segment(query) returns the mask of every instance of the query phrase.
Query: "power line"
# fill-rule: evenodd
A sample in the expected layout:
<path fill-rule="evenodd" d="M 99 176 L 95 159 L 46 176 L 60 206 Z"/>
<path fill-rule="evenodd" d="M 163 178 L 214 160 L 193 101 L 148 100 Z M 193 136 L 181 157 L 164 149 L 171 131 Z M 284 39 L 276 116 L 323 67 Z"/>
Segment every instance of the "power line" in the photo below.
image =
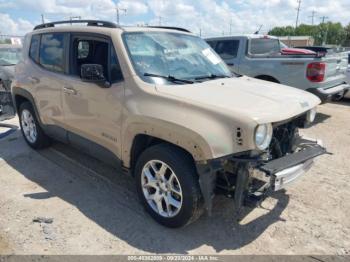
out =
<path fill-rule="evenodd" d="M 309 16 L 312 20 L 312 25 L 314 25 L 314 19 L 316 12 L 314 9 L 312 12 L 312 14 L 313 15 Z"/>
<path fill-rule="evenodd" d="M 301 2 L 301 0 L 297 0 L 298 4 L 298 8 L 296 9 L 297 11 L 296 23 L 295 28 L 297 28 L 298 24 L 300 10 Z"/>

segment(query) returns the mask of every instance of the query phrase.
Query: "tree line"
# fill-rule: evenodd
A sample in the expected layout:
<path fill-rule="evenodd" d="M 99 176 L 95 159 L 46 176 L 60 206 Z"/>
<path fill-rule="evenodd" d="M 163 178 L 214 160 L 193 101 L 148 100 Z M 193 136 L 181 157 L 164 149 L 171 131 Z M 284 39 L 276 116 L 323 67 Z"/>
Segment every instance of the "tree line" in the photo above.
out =
<path fill-rule="evenodd" d="M 320 45 L 324 44 L 335 45 L 350 47 L 350 22 L 346 27 L 339 23 L 326 22 L 328 23 L 322 23 L 318 25 L 313 25 L 301 24 L 296 28 L 291 26 L 279 27 L 275 27 L 267 33 L 270 35 L 279 36 L 312 36 L 315 41 L 315 45 Z"/>

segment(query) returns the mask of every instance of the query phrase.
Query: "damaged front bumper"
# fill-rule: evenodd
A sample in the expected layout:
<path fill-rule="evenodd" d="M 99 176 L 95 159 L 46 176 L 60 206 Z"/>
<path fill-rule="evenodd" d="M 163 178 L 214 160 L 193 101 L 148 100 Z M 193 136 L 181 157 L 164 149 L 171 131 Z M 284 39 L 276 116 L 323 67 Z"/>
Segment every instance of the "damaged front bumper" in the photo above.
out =
<path fill-rule="evenodd" d="M 240 212 L 241 207 L 246 203 L 258 202 L 268 195 L 269 192 L 281 190 L 295 181 L 308 171 L 313 166 L 313 159 L 327 152 L 320 141 L 315 141 L 304 139 L 300 137 L 296 142 L 295 151 L 282 157 L 271 160 L 265 160 L 258 157 L 237 156 L 235 155 L 213 160 L 208 162 L 204 165 L 197 165 L 197 169 L 199 173 L 199 179 L 200 185 L 207 209 L 210 215 L 212 206 L 212 200 L 215 191 L 234 198 L 236 212 Z"/>
<path fill-rule="evenodd" d="M 258 166 L 257 168 L 264 172 L 268 176 L 270 176 L 270 184 L 271 188 L 275 191 L 279 190 L 287 186 L 293 182 L 298 178 L 309 170 L 313 164 L 313 159 L 318 156 L 326 153 L 326 150 L 319 141 L 314 141 L 302 139 L 299 144 L 304 144 L 304 147 L 299 151 L 274 160 L 268 162 L 264 164 Z"/>

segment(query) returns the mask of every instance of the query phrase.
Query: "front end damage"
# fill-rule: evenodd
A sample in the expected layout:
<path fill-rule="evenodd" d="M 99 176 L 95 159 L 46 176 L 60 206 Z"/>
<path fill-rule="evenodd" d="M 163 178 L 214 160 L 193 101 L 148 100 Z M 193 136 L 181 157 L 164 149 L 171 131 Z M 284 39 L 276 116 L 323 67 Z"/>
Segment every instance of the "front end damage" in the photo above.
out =
<path fill-rule="evenodd" d="M 314 140 L 306 139 L 299 135 L 298 128 L 304 125 L 305 121 L 301 117 L 289 122 L 275 124 L 273 128 L 273 137 L 270 146 L 264 151 L 250 151 L 211 160 L 204 163 L 197 163 L 197 168 L 199 175 L 199 182 L 205 202 L 208 213 L 211 214 L 212 206 L 212 200 L 215 194 L 223 194 L 233 199 L 237 218 L 241 210 L 244 205 L 256 205 L 272 192 L 280 190 L 294 182 L 310 169 L 313 164 L 313 159 L 327 152 L 320 141 Z"/>

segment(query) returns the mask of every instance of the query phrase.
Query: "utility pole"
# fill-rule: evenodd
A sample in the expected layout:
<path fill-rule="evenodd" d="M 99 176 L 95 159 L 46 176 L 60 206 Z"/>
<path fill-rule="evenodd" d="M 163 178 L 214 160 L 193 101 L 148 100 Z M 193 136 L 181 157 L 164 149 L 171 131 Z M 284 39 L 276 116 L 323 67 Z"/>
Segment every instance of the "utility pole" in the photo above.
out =
<path fill-rule="evenodd" d="M 70 16 L 70 19 L 71 21 L 75 19 L 81 20 L 81 16 Z"/>
<path fill-rule="evenodd" d="M 308 17 L 310 17 L 312 21 L 312 25 L 314 25 L 314 19 L 316 12 L 314 9 L 312 12 L 312 15 Z"/>
<path fill-rule="evenodd" d="M 299 16 L 301 3 L 301 0 L 297 0 L 298 4 L 298 8 L 296 9 L 297 11 L 296 23 L 295 28 L 296 29 L 298 25 Z"/>
<path fill-rule="evenodd" d="M 163 17 L 161 16 L 157 16 L 158 20 L 158 25 L 161 26 L 162 25 L 162 21 Z"/>
<path fill-rule="evenodd" d="M 319 18 L 322 20 L 322 23 L 325 23 L 325 20 L 329 18 L 327 16 L 323 16 Z"/>
<path fill-rule="evenodd" d="M 70 21 L 75 20 L 73 19 L 81 20 L 81 16 L 70 16 L 69 19 L 70 17 Z M 72 23 L 71 24 L 72 26 Z"/>
<path fill-rule="evenodd" d="M 43 24 L 45 23 L 44 14 L 41 14 L 42 25 Z"/>
<path fill-rule="evenodd" d="M 229 32 L 231 36 L 232 34 L 232 19 L 231 17 L 229 27 Z"/>
<path fill-rule="evenodd" d="M 120 15 L 120 11 L 123 11 L 125 14 L 127 11 L 127 9 L 120 8 L 117 6 L 115 7 L 116 13 L 117 24 L 119 25 Z"/>
<path fill-rule="evenodd" d="M 322 44 L 323 46 L 326 45 L 327 39 L 328 30 L 328 26 L 327 25 L 326 31 L 323 38 L 323 42 Z M 319 18 L 322 20 L 322 24 L 325 24 L 325 20 L 329 18 L 327 16 L 323 16 Z"/>

